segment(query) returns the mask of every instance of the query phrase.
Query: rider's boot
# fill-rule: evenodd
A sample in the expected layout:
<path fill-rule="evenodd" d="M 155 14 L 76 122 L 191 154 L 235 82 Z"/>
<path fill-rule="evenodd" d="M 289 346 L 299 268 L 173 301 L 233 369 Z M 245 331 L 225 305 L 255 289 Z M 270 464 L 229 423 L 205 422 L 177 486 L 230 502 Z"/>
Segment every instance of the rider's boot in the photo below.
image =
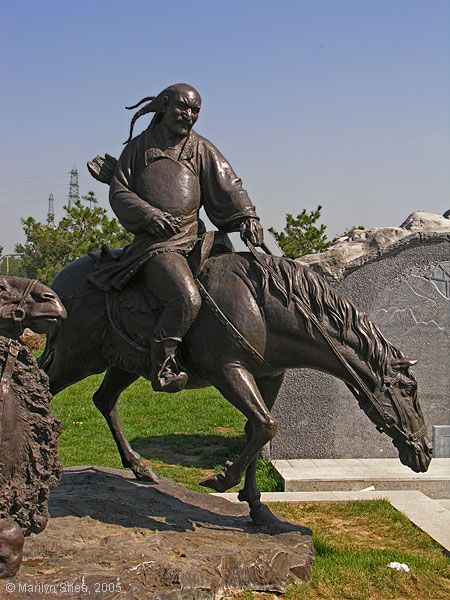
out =
<path fill-rule="evenodd" d="M 152 367 L 151 374 L 151 380 L 154 391 L 177 392 L 183 389 L 187 383 L 188 379 L 187 373 L 181 370 L 176 359 L 176 353 L 178 346 L 182 338 L 174 338 L 170 337 L 159 340 L 154 339 L 152 344 L 151 363 Z"/>

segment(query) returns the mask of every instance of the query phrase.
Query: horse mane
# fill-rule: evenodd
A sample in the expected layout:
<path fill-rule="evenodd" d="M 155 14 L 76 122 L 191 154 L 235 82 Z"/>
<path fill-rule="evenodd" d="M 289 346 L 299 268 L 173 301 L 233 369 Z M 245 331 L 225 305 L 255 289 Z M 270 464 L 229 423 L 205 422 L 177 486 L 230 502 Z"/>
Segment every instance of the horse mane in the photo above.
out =
<path fill-rule="evenodd" d="M 314 336 L 314 330 L 310 319 L 302 308 L 305 304 L 316 316 L 321 323 L 328 322 L 328 326 L 336 331 L 341 342 L 354 346 L 356 339 L 356 345 L 355 349 L 367 362 L 374 374 L 386 375 L 389 363 L 393 359 L 401 359 L 405 356 L 387 340 L 375 324 L 371 322 L 365 313 L 361 312 L 346 298 L 332 287 L 320 276 L 307 267 L 290 259 L 261 255 L 263 260 L 268 264 L 269 270 L 259 265 L 262 287 L 265 292 L 271 286 L 281 298 L 286 307 L 292 302 L 296 309 L 302 316 L 305 322 L 306 331 L 310 336 Z"/>
<path fill-rule="evenodd" d="M 61 470 L 61 465 L 57 456 L 57 442 L 61 429 L 61 422 L 51 415 L 50 408 L 51 395 L 48 390 L 48 378 L 38 367 L 35 359 L 28 347 L 24 344 L 20 350 L 15 363 L 8 396 L 12 399 L 13 406 L 11 415 L 8 421 L 4 420 L 3 426 L 12 419 L 12 431 L 5 432 L 14 439 L 14 452 L 7 450 L 0 441 L 0 518 L 13 518 L 23 530 L 25 535 L 40 532 L 45 526 L 48 516 L 47 502 L 50 490 L 57 484 Z M 9 339 L 0 335 L 0 364 L 6 360 Z M 3 409 L 6 413 L 7 404 Z"/>

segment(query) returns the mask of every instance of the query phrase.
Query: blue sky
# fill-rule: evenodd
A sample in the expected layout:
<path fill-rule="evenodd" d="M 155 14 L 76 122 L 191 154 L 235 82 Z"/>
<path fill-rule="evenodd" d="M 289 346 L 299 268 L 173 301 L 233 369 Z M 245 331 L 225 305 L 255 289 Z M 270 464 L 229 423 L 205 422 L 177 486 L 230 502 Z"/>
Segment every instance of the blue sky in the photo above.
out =
<path fill-rule="evenodd" d="M 322 206 L 322 218 L 331 236 L 351 225 L 374 227 L 399 225 L 414 209 L 443 213 L 450 205 L 450 2 L 433 0 L 371 1 L 241 1 L 31 0 L 0 0 L 0 57 L 1 79 L 0 104 L 0 179 L 1 243 L 9 253 L 23 239 L 20 218 L 30 215 L 44 221 L 49 193 L 53 191 L 58 218 L 67 199 L 70 168 L 79 169 L 81 194 L 94 190 L 101 204 L 108 207 L 107 188 L 91 179 L 84 164 L 97 153 L 120 154 L 132 113 L 123 108 L 180 80 L 194 85 L 202 94 L 203 106 L 196 129 L 217 145 L 243 180 L 265 226 L 283 227 L 285 214 Z M 136 124 L 136 134 L 149 123 L 145 116 Z"/>

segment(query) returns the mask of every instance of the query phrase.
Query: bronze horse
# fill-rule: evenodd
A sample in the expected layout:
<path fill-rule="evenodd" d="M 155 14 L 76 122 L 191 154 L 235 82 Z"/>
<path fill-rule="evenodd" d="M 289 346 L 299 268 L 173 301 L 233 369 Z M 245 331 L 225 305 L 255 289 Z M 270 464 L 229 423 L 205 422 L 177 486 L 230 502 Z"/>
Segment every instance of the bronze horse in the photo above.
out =
<path fill-rule="evenodd" d="M 426 428 L 417 397 L 417 384 L 410 370 L 412 362 L 389 343 L 367 317 L 311 270 L 291 260 L 247 253 L 228 253 L 209 258 L 199 277 L 204 299 L 201 310 L 182 346 L 182 360 L 189 373 L 189 388 L 213 386 L 247 418 L 245 447 L 235 461 L 201 483 L 207 487 L 222 492 L 238 484 L 245 472 L 245 482 L 238 499 L 249 502 L 251 515 L 256 524 L 271 524 L 273 516 L 261 502 L 255 478 L 256 460 L 260 450 L 276 434 L 277 424 L 270 412 L 275 401 L 286 369 L 306 367 L 327 372 L 344 381 L 374 424 L 392 438 L 402 462 L 417 472 L 426 471 L 431 459 L 431 448 L 426 438 Z M 157 481 L 157 477 L 132 448 L 123 433 L 115 407 L 120 394 L 141 375 L 148 376 L 143 370 L 114 360 L 105 351 L 107 325 L 106 296 L 86 280 L 97 264 L 94 256 L 85 256 L 65 267 L 57 276 L 52 286 L 66 306 L 68 318 L 49 339 L 40 363 L 49 376 L 52 395 L 92 374 L 107 371 L 102 383 L 92 399 L 105 418 L 117 445 L 124 467 L 129 467 L 139 479 Z"/>

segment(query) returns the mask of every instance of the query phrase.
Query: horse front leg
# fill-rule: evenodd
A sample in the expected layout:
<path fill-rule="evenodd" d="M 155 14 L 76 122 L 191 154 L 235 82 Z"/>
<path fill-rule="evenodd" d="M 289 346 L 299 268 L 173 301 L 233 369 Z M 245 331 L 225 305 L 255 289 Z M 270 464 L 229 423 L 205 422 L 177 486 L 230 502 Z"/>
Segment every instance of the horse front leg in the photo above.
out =
<path fill-rule="evenodd" d="M 271 512 L 268 506 L 261 502 L 261 494 L 256 481 L 256 470 L 259 453 L 248 466 L 245 475 L 245 481 L 243 489 L 239 491 L 238 500 L 249 503 L 250 515 L 255 525 L 268 527 L 273 531 L 279 532 L 295 530 L 304 535 L 312 535 L 311 529 L 301 525 L 294 525 L 287 521 L 281 519 Z M 257 384 L 264 401 L 268 409 L 271 410 L 274 404 L 283 381 L 284 376 L 284 372 L 273 376 L 262 377 L 257 380 Z M 251 436 L 251 423 L 247 421 L 245 428 L 247 438 Z"/>
<path fill-rule="evenodd" d="M 238 500 L 241 502 L 247 502 L 249 505 L 250 515 L 255 524 L 262 524 L 258 516 L 262 506 L 261 499 L 261 493 L 258 487 L 256 479 L 257 463 L 262 453 L 258 452 L 254 459 L 250 463 L 245 472 L 245 478 L 244 487 L 238 492 Z M 252 426 L 249 420 L 245 425 L 245 430 L 246 438 L 249 442 L 252 436 Z"/>
<path fill-rule="evenodd" d="M 226 399 L 242 412 L 250 424 L 248 429 L 249 435 L 246 445 L 241 453 L 233 463 L 228 463 L 222 471 L 203 480 L 200 484 L 220 492 L 224 492 L 239 483 L 244 472 L 256 457 L 263 446 L 274 437 L 277 429 L 277 424 L 268 410 L 252 375 L 241 365 L 232 364 L 225 366 L 221 373 L 222 378 L 213 383 Z"/>
<path fill-rule="evenodd" d="M 257 484 L 256 478 L 257 462 L 261 453 L 258 453 L 246 470 L 244 487 L 239 491 L 238 500 L 249 503 L 250 515 L 253 521 L 257 525 L 270 525 L 279 521 L 266 505 L 261 503 L 261 494 Z M 257 379 L 257 385 L 265 404 L 270 411 L 273 407 L 284 378 L 284 372 L 271 376 L 264 377 Z M 247 439 L 250 439 L 252 434 L 250 421 L 247 421 L 245 428 Z"/>
<path fill-rule="evenodd" d="M 122 464 L 125 468 L 130 468 L 138 480 L 154 482 L 158 482 L 159 478 L 143 460 L 141 456 L 136 452 L 132 448 L 124 434 L 122 428 L 116 409 L 116 404 L 121 393 L 125 389 L 138 379 L 138 375 L 132 374 L 115 367 L 111 367 L 106 373 L 101 385 L 92 398 L 95 405 L 104 417 L 116 443 L 121 458 Z"/>

